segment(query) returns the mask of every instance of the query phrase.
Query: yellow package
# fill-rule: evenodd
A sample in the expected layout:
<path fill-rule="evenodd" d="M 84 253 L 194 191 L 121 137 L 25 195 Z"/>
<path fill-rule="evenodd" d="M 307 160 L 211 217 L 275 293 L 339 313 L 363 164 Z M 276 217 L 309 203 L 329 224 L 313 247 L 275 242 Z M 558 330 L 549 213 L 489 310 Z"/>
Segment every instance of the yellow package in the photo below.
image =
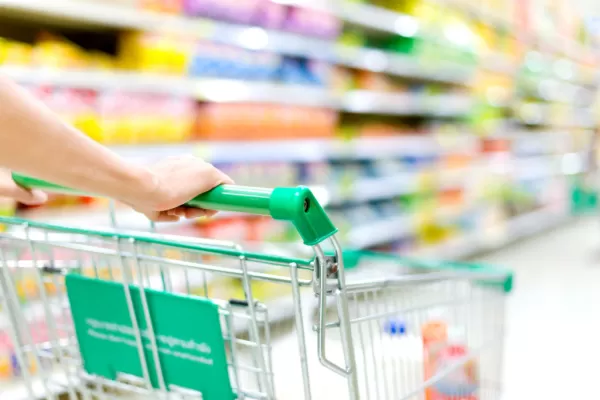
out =
<path fill-rule="evenodd" d="M 152 127 L 159 116 L 154 116 L 151 114 L 147 114 L 141 113 L 131 115 L 129 119 L 129 126 L 130 130 L 126 139 L 128 144 L 135 144 L 152 143 L 153 141 L 152 134 L 153 136 Z"/>
<path fill-rule="evenodd" d="M 119 39 L 118 62 L 122 68 L 135 71 L 150 70 L 154 68 L 152 60 L 160 58 L 155 55 L 155 39 L 156 35 L 150 33 L 140 32 L 126 32 L 121 35 Z"/>
<path fill-rule="evenodd" d="M 75 120 L 74 126 L 81 131 L 87 135 L 91 138 L 97 141 L 101 141 L 102 137 L 101 128 L 100 117 L 94 112 L 90 110 L 78 116 Z"/>
<path fill-rule="evenodd" d="M 116 68 L 116 62 L 115 58 L 108 54 L 96 51 L 92 51 L 87 54 L 89 67 L 93 69 L 100 70 L 112 70 Z"/>
<path fill-rule="evenodd" d="M 488 25 L 484 23 L 479 23 L 477 27 L 477 35 L 480 39 L 480 50 L 484 53 L 493 52 L 491 51 L 496 51 L 495 34 L 494 30 Z"/>
<path fill-rule="evenodd" d="M 6 58 L 6 54 L 7 40 L 1 37 L 0 38 L 0 65 L 4 63 Z"/>
<path fill-rule="evenodd" d="M 115 135 L 113 138 L 115 144 L 132 144 L 133 142 L 135 123 L 134 117 L 131 113 L 127 115 L 120 115 L 117 119 L 117 121 Z"/>
<path fill-rule="evenodd" d="M 119 50 L 119 65 L 125 69 L 143 72 L 156 73 L 168 73 L 170 68 L 169 65 L 169 47 L 168 40 L 165 40 L 161 35 L 144 32 L 127 32 L 120 37 Z"/>
<path fill-rule="evenodd" d="M 106 144 L 113 144 L 117 142 L 119 127 L 120 122 L 118 117 L 113 115 L 102 115 L 100 121 L 100 128 L 98 132 L 98 136 L 97 140 L 101 143 Z"/>
<path fill-rule="evenodd" d="M 9 65 L 26 66 L 30 65 L 32 61 L 32 46 L 28 44 L 9 40 L 6 40 L 4 48 L 4 63 Z"/>
<path fill-rule="evenodd" d="M 37 65 L 46 67 L 82 69 L 89 67 L 87 55 L 84 50 L 75 44 L 62 37 L 47 33 L 43 33 L 33 47 L 33 62 Z"/>
<path fill-rule="evenodd" d="M 427 1 L 422 1 L 415 5 L 411 13 L 411 15 L 415 16 L 426 28 L 431 28 L 438 17 L 439 13 L 440 6 L 431 2 Z"/>
<path fill-rule="evenodd" d="M 189 39 L 179 36 L 172 37 L 173 45 L 173 51 L 170 57 L 170 72 L 174 74 L 179 76 L 186 75 L 188 70 L 189 61 L 193 52 L 193 47 L 196 40 Z"/>

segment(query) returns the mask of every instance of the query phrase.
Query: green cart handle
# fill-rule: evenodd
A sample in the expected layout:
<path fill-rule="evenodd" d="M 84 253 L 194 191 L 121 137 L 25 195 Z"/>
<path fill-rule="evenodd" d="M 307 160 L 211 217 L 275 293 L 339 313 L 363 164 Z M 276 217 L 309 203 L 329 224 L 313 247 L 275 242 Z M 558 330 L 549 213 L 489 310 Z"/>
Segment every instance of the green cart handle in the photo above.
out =
<path fill-rule="evenodd" d="M 282 187 L 273 189 L 260 188 L 231 185 L 222 185 L 196 197 L 190 201 L 186 205 L 194 207 L 222 211 L 241 212 L 258 215 L 268 215 L 275 219 L 290 221 L 295 227 L 306 245 L 313 246 L 318 244 L 335 234 L 337 230 L 309 188 L 300 186 L 291 188 Z M 25 188 L 35 188 L 57 193 L 87 196 L 94 195 L 16 173 L 12 173 L 12 177 L 17 184 Z"/>

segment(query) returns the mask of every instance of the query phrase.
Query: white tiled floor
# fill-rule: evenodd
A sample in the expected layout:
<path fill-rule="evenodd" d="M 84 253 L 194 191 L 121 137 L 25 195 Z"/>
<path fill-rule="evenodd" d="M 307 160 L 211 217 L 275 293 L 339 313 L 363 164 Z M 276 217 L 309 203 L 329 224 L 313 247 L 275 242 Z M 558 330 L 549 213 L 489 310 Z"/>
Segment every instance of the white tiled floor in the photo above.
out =
<path fill-rule="evenodd" d="M 482 258 L 487 262 L 513 269 L 515 273 L 515 288 L 509 299 L 508 307 L 505 375 L 506 385 L 505 400 L 588 399 L 600 398 L 597 387 L 600 376 L 600 216 L 582 219 L 543 235 L 509 247 L 502 251 Z"/>

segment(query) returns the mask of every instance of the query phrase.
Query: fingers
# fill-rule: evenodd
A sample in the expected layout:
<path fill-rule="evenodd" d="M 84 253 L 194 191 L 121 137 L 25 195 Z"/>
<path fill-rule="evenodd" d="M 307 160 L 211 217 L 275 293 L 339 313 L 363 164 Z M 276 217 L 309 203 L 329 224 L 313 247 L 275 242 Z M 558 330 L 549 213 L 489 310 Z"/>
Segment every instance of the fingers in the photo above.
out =
<path fill-rule="evenodd" d="M 165 160 L 153 166 L 150 170 L 157 183 L 153 188 L 151 195 L 144 195 L 127 202 L 137 209 L 145 212 L 149 210 L 155 212 L 149 216 L 154 220 L 163 221 L 167 220 L 172 221 L 176 218 L 187 218 L 210 217 L 216 215 L 215 211 L 192 209 L 184 204 L 198 195 L 206 192 L 222 184 L 234 184 L 233 180 L 227 175 L 209 163 L 194 157 L 178 157 Z"/>
<path fill-rule="evenodd" d="M 44 204 L 47 201 L 48 197 L 46 193 L 42 191 L 36 189 L 32 190 L 25 189 L 15 184 L 15 185 L 10 187 L 6 194 L 6 195 L 23 204 L 33 206 Z"/>
<path fill-rule="evenodd" d="M 183 206 L 169 211 L 172 215 L 176 215 L 180 217 L 189 219 L 205 217 L 211 217 L 217 214 L 219 212 L 215 210 L 209 210 L 205 209 Z"/>
<path fill-rule="evenodd" d="M 214 210 L 210 210 L 195 208 L 185 208 L 185 213 L 184 217 L 190 219 L 194 218 L 207 217 L 207 218 L 212 217 L 218 213 L 218 212 Z"/>
<path fill-rule="evenodd" d="M 207 210 L 198 208 L 194 208 L 184 206 L 165 211 L 157 212 L 149 212 L 144 213 L 149 219 L 155 222 L 177 222 L 182 218 L 191 219 L 205 217 L 212 217 L 218 213 L 217 211 L 213 210 Z"/>
<path fill-rule="evenodd" d="M 175 215 L 171 215 L 166 212 L 151 212 L 149 213 L 144 213 L 149 220 L 156 222 L 176 222 L 180 220 L 180 218 L 179 217 Z"/>
<path fill-rule="evenodd" d="M 219 174 L 219 184 L 234 184 L 234 183 L 233 179 L 224 173 L 222 171 L 218 170 Z"/>

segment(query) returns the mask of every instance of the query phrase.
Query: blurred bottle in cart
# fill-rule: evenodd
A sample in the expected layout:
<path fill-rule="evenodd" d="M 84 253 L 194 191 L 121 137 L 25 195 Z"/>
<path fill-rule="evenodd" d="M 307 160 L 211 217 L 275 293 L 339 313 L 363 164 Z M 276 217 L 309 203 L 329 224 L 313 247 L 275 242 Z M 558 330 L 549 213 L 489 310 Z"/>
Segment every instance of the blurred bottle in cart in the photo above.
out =
<path fill-rule="evenodd" d="M 424 354 L 424 381 L 434 378 L 434 383 L 427 388 L 425 394 L 425 400 L 478 400 L 479 380 L 477 363 L 469 354 L 469 350 L 460 335 L 453 332 L 444 321 L 430 321 L 422 327 L 423 350 Z"/>
<path fill-rule="evenodd" d="M 0 331 L 0 381 L 10 379 L 13 375 L 11 355 L 11 342 L 7 332 L 3 331 Z"/>

